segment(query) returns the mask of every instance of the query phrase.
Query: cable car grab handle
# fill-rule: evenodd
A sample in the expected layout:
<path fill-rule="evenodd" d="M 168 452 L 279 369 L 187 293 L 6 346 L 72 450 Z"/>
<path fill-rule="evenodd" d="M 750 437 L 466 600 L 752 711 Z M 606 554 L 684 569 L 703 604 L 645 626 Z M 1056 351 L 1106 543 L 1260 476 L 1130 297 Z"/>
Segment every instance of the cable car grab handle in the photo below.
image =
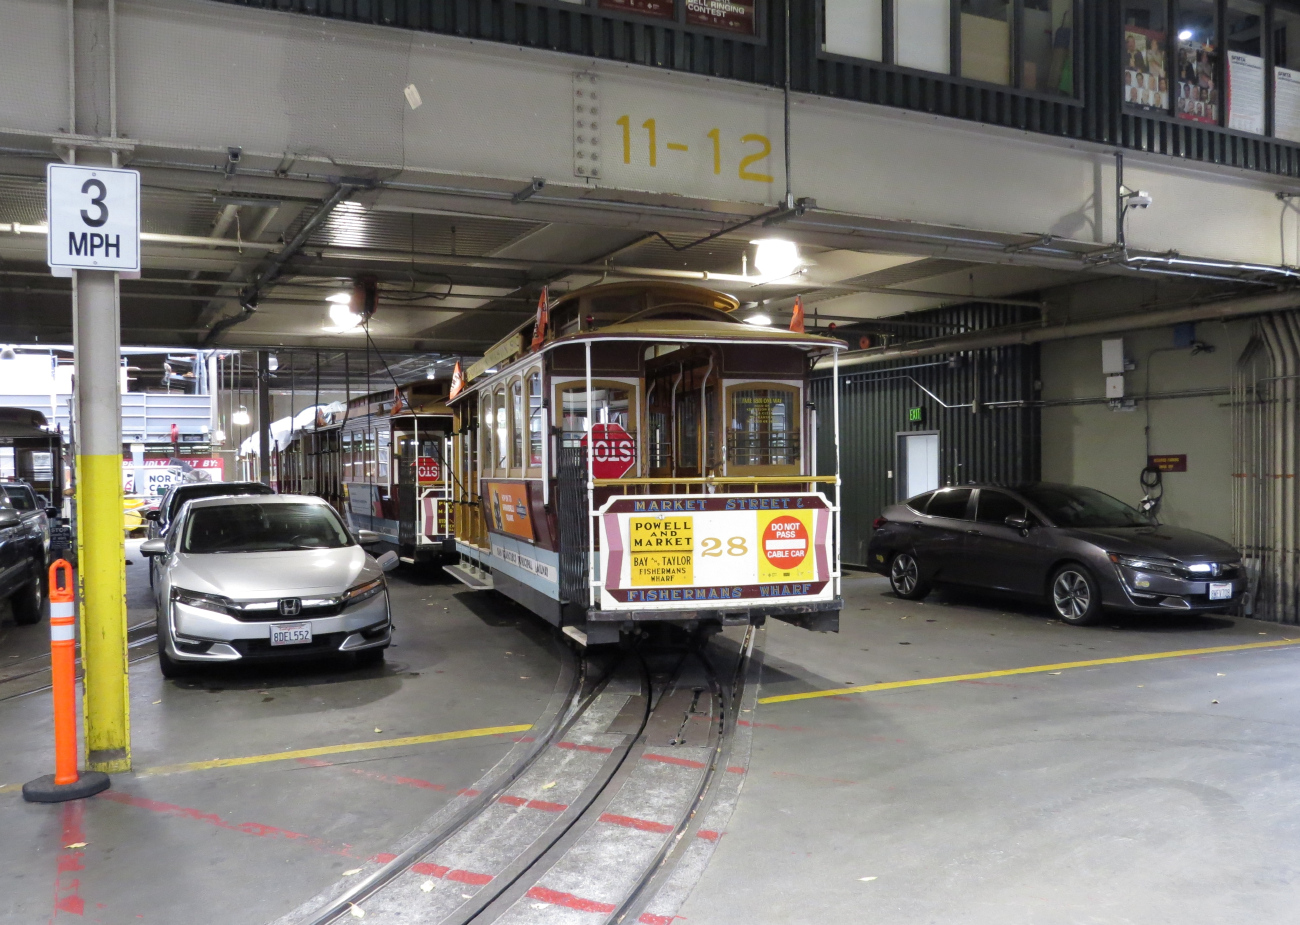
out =
<path fill-rule="evenodd" d="M 587 407 L 586 421 L 587 443 L 586 451 L 588 476 L 587 483 L 588 517 L 589 607 L 593 609 L 597 606 L 596 589 L 597 585 L 596 568 L 596 532 L 597 526 L 594 507 L 594 449 L 595 445 L 593 421 L 592 366 L 591 340 L 586 340 L 585 346 L 586 403 Z"/>

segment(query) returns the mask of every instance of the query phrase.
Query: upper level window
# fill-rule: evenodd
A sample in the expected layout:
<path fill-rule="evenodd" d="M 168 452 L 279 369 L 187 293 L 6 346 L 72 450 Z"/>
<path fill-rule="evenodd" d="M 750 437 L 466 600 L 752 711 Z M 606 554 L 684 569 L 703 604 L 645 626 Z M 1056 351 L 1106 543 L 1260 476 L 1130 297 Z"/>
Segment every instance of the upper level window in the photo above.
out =
<path fill-rule="evenodd" d="M 1124 51 L 1122 57 L 1124 102 L 1131 105 L 1162 110 L 1169 108 L 1169 73 L 1167 65 L 1167 0 L 1126 0 L 1124 7 Z"/>
<path fill-rule="evenodd" d="M 625 389 L 596 386 L 591 391 L 591 410 L 594 424 L 617 423 L 629 432 L 633 431 L 630 412 L 631 391 Z M 562 394 L 563 445 L 570 447 L 580 446 L 588 428 L 588 395 L 584 384 L 565 388 Z"/>
<path fill-rule="evenodd" d="M 1007 0 L 960 0 L 961 42 L 961 76 L 991 83 L 1006 85 L 1011 82 L 1011 24 L 1012 4 Z"/>
<path fill-rule="evenodd" d="M 1176 87 L 1175 112 L 1178 118 L 1193 121 L 1218 124 L 1222 95 L 1218 82 L 1217 3 L 1213 0 L 1178 0 L 1176 21 L 1177 53 L 1175 63 L 1174 83 Z"/>
<path fill-rule="evenodd" d="M 955 73 L 964 78 L 1048 94 L 1074 96 L 1075 90 L 1074 64 L 1076 0 L 823 0 L 823 50 L 827 53 L 879 61 L 911 69 L 947 74 Z"/>
<path fill-rule="evenodd" d="M 1074 96 L 1074 0 L 1024 0 L 1020 32 L 1021 40 L 1021 88 L 1042 92 Z"/>

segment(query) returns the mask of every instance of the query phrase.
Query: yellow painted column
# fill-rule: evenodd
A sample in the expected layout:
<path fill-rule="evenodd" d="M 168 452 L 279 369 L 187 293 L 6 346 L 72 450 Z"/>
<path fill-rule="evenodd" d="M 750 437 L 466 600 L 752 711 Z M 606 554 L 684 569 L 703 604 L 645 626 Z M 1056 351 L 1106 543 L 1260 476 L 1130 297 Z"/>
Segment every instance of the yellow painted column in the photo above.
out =
<path fill-rule="evenodd" d="M 87 762 L 90 769 L 111 773 L 125 771 L 131 768 L 125 589 L 125 563 L 122 473 L 118 278 L 115 272 L 79 270 L 74 281 L 74 354 L 76 366 L 76 502 L 80 593 L 81 655 L 84 672 L 83 706 Z"/>

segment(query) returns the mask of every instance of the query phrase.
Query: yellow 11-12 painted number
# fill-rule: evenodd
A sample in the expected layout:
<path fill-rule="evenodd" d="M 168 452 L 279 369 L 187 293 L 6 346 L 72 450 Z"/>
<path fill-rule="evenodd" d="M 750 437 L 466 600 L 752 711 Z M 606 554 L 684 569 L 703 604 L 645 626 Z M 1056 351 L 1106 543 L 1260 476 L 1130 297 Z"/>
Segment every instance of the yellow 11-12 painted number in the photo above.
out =
<path fill-rule="evenodd" d="M 772 175 L 752 169 L 771 155 L 771 141 L 765 136 L 754 132 L 740 136 L 740 144 L 750 149 L 739 161 L 738 170 L 739 179 L 765 183 L 774 183 Z M 648 162 L 650 167 L 658 167 L 659 151 L 657 124 L 655 118 L 648 118 L 639 126 L 646 131 Z M 715 127 L 705 134 L 712 146 L 712 166 L 714 175 L 722 175 L 723 141 L 720 129 Z M 630 165 L 632 157 L 632 123 L 629 115 L 623 115 L 615 121 L 622 128 L 622 162 Z M 689 152 L 689 144 L 669 141 L 665 146 L 669 152 Z"/>

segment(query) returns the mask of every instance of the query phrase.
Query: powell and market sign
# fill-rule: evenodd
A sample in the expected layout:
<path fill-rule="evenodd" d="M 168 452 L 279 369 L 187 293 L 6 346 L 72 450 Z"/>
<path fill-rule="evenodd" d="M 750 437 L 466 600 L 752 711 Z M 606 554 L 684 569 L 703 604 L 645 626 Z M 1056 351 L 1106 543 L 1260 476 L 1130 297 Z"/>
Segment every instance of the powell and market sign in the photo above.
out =
<path fill-rule="evenodd" d="M 47 165 L 47 261 L 54 275 L 67 276 L 74 270 L 101 270 L 137 274 L 140 268 L 140 179 L 138 171 L 53 164 Z"/>

